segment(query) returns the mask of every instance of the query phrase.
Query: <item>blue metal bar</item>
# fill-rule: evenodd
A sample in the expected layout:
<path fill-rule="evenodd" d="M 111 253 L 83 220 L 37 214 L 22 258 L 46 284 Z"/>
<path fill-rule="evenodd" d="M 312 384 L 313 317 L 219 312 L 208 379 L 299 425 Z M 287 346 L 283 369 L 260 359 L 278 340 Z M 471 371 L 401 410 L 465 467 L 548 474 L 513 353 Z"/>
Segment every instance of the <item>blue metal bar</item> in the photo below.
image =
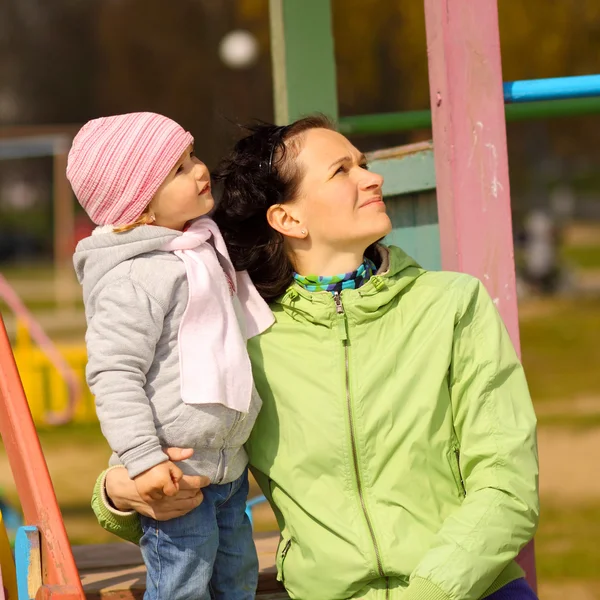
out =
<path fill-rule="evenodd" d="M 505 102 L 529 102 L 541 100 L 552 100 L 600 96 L 600 75 L 588 75 L 584 76 L 567 77 L 517 81 L 504 83 L 504 96 Z"/>
<path fill-rule="evenodd" d="M 50 135 L 46 136 L 27 137 L 17 138 L 17 137 L 2 139 L 0 137 L 0 160 L 5 159 L 30 158 L 32 157 L 53 156 L 59 143 L 66 144 L 68 149 L 70 140 L 64 136 Z"/>
<path fill-rule="evenodd" d="M 249 519 L 252 527 L 254 527 L 252 508 L 257 504 L 262 503 L 268 501 L 264 495 L 261 495 L 250 499 L 246 503 L 246 508 L 245 512 Z"/>

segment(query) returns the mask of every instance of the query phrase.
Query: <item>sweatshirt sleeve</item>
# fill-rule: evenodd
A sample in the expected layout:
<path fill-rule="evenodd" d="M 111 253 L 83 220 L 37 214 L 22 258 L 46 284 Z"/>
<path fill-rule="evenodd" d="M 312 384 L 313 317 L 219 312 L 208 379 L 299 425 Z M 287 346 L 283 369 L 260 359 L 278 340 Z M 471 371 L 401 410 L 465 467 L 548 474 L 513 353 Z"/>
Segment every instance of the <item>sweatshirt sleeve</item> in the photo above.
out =
<path fill-rule="evenodd" d="M 152 411 L 145 391 L 146 375 L 152 364 L 156 346 L 163 329 L 164 311 L 157 301 L 141 287 L 128 280 L 122 280 L 104 288 L 95 301 L 94 312 L 88 323 L 86 341 L 88 354 L 87 375 L 88 383 L 95 398 L 97 413 L 103 433 L 112 449 L 127 468 L 129 474 L 132 478 L 152 467 L 169 459 L 162 449 L 157 435 Z"/>
<path fill-rule="evenodd" d="M 110 505 L 106 493 L 105 486 L 106 476 L 110 469 L 107 469 L 100 474 L 94 487 L 91 503 L 92 509 L 99 523 L 104 529 L 125 540 L 138 544 L 142 536 L 142 531 L 138 513 L 134 511 L 126 512 L 119 511 Z M 110 468 L 123 468 L 119 466 Z"/>
<path fill-rule="evenodd" d="M 455 427 L 460 446 L 460 467 L 466 495 L 460 508 L 447 517 L 438 533 L 435 543 L 414 570 L 403 600 L 448 600 L 452 599 L 473 600 L 480 598 L 535 533 L 539 515 L 538 484 L 538 461 L 536 439 L 536 420 L 523 370 L 504 325 L 492 301 L 482 284 L 477 279 L 469 278 L 464 288 L 465 299 L 455 327 L 450 375 L 451 397 Z"/>

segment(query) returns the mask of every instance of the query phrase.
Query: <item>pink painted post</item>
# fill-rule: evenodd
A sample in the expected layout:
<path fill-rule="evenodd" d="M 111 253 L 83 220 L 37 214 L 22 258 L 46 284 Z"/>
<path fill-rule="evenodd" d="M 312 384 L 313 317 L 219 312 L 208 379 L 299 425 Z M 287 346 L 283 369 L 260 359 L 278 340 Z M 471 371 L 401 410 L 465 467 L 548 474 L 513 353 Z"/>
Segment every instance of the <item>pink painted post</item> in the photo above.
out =
<path fill-rule="evenodd" d="M 466 272 L 479 278 L 490 293 L 507 327 L 515 348 L 520 352 L 508 166 L 497 0 L 425 0 L 430 89 L 442 263 L 443 269 Z M 519 558 L 531 585 L 536 586 L 533 542 L 524 549 Z"/>

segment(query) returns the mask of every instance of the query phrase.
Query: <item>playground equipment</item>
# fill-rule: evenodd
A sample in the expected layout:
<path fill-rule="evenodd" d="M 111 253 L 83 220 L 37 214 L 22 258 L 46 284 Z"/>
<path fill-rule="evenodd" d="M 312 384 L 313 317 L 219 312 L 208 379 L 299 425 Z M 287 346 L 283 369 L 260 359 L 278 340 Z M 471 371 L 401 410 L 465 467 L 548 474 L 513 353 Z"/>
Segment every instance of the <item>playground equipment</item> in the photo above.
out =
<path fill-rule="evenodd" d="M 506 86 L 511 84 L 504 84 L 505 116 L 507 122 L 567 117 L 600 114 L 600 96 L 597 91 L 597 75 L 592 77 L 574 77 L 545 80 L 534 80 L 530 82 L 516 82 L 520 83 L 531 83 L 537 88 L 541 81 L 544 87 L 541 101 L 531 98 L 515 100 L 510 92 L 506 94 Z M 343 117 L 339 118 L 339 129 L 344 135 L 385 133 L 432 128 L 432 114 L 430 110 L 416 110 L 412 111 Z M 576 92 L 577 97 L 563 99 L 572 83 L 570 80 L 577 80 Z M 553 85 L 555 83 L 551 101 L 550 89 Z M 582 91 L 583 84 L 588 85 Z"/>
<path fill-rule="evenodd" d="M 78 128 L 74 126 L 16 126 L 0 129 L 0 159 L 13 159 L 51 156 L 53 160 L 53 196 L 54 258 L 57 275 L 58 297 L 66 275 L 71 269 L 72 244 L 74 228 L 73 195 L 66 176 L 67 155 L 73 138 Z"/>
<path fill-rule="evenodd" d="M 80 415 L 85 413 L 85 407 L 80 405 L 86 389 L 86 397 L 91 398 L 85 384 L 85 372 L 86 356 L 84 348 L 78 346 L 74 351 L 60 352 L 5 278 L 0 273 L 0 299 L 4 301 L 16 316 L 18 325 L 14 354 L 20 368 L 21 379 L 25 386 L 32 413 L 36 422 L 57 425 L 71 421 L 78 409 Z M 73 363 L 80 367 L 79 373 L 72 367 Z M 36 341 L 37 347 L 32 346 L 31 340 Z"/>
<path fill-rule="evenodd" d="M 581 111 L 581 101 L 570 98 L 599 94 L 597 77 L 503 84 L 496 0 L 425 0 L 433 142 L 381 150 L 370 155 L 372 168 L 386 176 L 384 192 L 394 226 L 389 240 L 400 245 L 426 267 L 465 271 L 483 280 L 502 316 L 517 350 L 519 343 L 507 157 L 504 100 L 520 101 L 543 100 L 539 110 L 550 111 L 548 98 L 568 98 L 551 110 Z M 0 426 L 28 526 L 20 535 L 25 551 L 16 555 L 20 598 L 74 599 L 87 597 L 133 599 L 143 594 L 143 571 L 137 551 L 123 544 L 107 549 L 75 549 L 81 573 L 76 567 L 4 328 L 0 326 Z M 330 3 L 325 0 L 270 0 L 271 29 L 276 118 L 281 124 L 318 110 L 338 119 Z M 277 534 L 255 534 L 262 569 L 257 597 L 280 599 L 287 597 L 272 575 Z M 367 133 L 397 128 L 404 117 L 381 116 L 350 117 L 341 120 L 342 131 Z M 519 557 L 531 584 L 535 587 L 535 566 L 532 544 Z M 588 112 L 598 111 L 595 98 L 587 106 Z M 1 555 L 3 576 L 6 580 L 5 558 Z"/>
<path fill-rule="evenodd" d="M 16 578 L 15 567 L 11 548 L 5 526 L 3 513 L 0 509 L 0 600 L 6 600 L 6 598 L 16 598 Z"/>
<path fill-rule="evenodd" d="M 60 512 L 38 438 L 12 353 L 8 337 L 2 321 L 0 319 L 0 430 L 18 492 L 27 528 L 25 539 L 19 541 L 19 550 L 16 554 L 17 572 L 19 576 L 18 598 L 72 599 L 84 597 Z M 2 556 L 2 570 L 8 569 L 7 561 Z M 24 595 L 23 589 L 33 591 L 33 595 Z M 35 581 L 40 582 L 35 591 L 31 589 Z M 16 600 L 14 594 L 8 596 L 9 600 Z M 17 533 L 19 539 L 24 535 Z"/>

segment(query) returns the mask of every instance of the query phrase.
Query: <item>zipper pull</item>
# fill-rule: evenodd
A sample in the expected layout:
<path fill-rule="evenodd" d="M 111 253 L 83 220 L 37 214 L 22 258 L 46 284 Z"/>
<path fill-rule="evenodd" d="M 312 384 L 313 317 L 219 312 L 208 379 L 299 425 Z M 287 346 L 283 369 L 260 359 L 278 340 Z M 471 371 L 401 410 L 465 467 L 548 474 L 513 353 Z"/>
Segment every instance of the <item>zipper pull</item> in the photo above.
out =
<path fill-rule="evenodd" d="M 369 280 L 373 285 L 376 291 L 378 292 L 385 287 L 385 283 L 382 277 L 381 277 L 377 275 L 373 275 Z"/>
<path fill-rule="evenodd" d="M 339 292 L 334 292 L 334 301 L 336 305 L 337 320 L 337 324 L 338 332 L 341 341 L 347 341 L 348 337 L 347 333 L 345 313 L 341 299 L 341 296 Z"/>

